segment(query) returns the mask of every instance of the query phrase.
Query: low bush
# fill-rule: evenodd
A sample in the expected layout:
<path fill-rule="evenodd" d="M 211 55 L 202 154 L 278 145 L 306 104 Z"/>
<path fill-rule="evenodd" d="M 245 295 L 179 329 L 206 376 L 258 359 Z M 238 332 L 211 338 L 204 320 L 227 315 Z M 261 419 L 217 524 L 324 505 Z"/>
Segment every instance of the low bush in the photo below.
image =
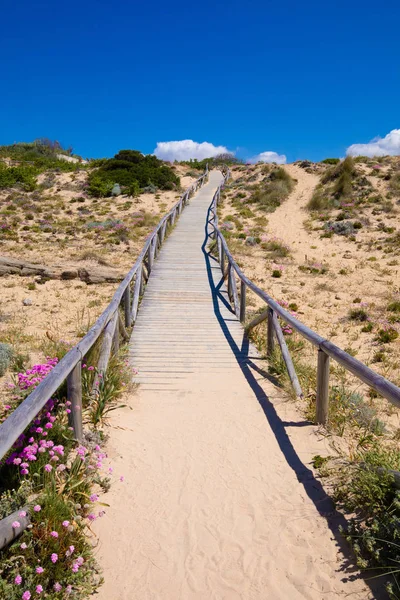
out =
<path fill-rule="evenodd" d="M 89 176 L 89 182 L 88 193 L 93 196 L 97 197 L 110 195 L 115 184 L 122 186 L 131 195 L 137 195 L 138 188 L 144 188 L 150 185 L 163 190 L 170 190 L 179 187 L 180 183 L 179 179 L 175 174 L 171 167 L 164 164 L 163 162 L 152 155 L 144 155 L 138 151 L 134 150 L 121 150 L 114 158 L 103 161 L 100 167 L 92 172 Z"/>
<path fill-rule="evenodd" d="M 288 196 L 293 189 L 295 181 L 290 176 L 282 167 L 278 167 L 270 172 L 268 176 L 264 179 L 262 183 L 258 185 L 248 200 L 249 203 L 256 204 L 258 208 L 266 212 L 273 212 Z"/>
<path fill-rule="evenodd" d="M 400 451 L 395 447 L 384 447 L 375 442 L 367 449 L 358 451 L 352 462 L 338 472 L 335 487 L 335 499 L 339 506 L 356 514 L 356 518 L 352 519 L 344 533 L 347 540 L 353 547 L 357 558 L 357 563 L 360 568 L 374 570 L 390 579 L 386 586 L 390 599 L 399 599 L 400 582 L 398 565 L 399 555 L 400 491 L 396 489 L 391 471 L 400 471 Z"/>
<path fill-rule="evenodd" d="M 340 159 L 338 158 L 327 158 L 321 161 L 321 163 L 325 164 L 334 165 L 338 164 L 340 161 Z"/>
<path fill-rule="evenodd" d="M 350 309 L 349 314 L 349 318 L 352 320 L 356 320 L 362 322 L 367 321 L 368 319 L 368 314 L 365 309 L 361 308 L 362 307 L 358 307 L 356 308 Z"/>

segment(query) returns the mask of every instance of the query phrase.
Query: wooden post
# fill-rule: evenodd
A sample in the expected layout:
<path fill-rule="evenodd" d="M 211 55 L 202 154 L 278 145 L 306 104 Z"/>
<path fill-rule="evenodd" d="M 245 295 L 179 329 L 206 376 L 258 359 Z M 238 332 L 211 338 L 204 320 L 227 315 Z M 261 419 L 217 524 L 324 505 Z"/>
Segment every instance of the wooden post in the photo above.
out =
<path fill-rule="evenodd" d="M 119 342 L 119 321 L 117 318 L 116 320 L 114 332 L 112 343 L 112 354 L 114 354 L 118 353 L 120 345 Z"/>
<path fill-rule="evenodd" d="M 140 295 L 143 295 L 144 291 L 145 279 L 145 268 L 142 262 L 141 272 L 140 283 Z"/>
<path fill-rule="evenodd" d="M 290 353 L 286 343 L 282 329 L 276 313 L 274 313 L 273 317 L 273 321 L 274 329 L 281 351 L 289 376 L 293 388 L 296 394 L 296 396 L 301 398 L 303 397 L 303 393 L 296 373 Z"/>
<path fill-rule="evenodd" d="M 246 306 L 246 284 L 242 281 L 241 280 L 240 299 L 240 320 L 243 324 L 245 322 Z"/>
<path fill-rule="evenodd" d="M 221 258 L 220 263 L 223 279 L 225 276 L 225 251 L 222 242 L 221 243 Z"/>
<path fill-rule="evenodd" d="M 153 263 L 154 258 L 152 250 L 152 243 L 150 243 L 148 250 L 148 271 L 150 276 L 150 274 L 152 269 Z"/>
<path fill-rule="evenodd" d="M 274 328 L 273 319 L 274 311 L 270 308 L 268 308 L 267 327 L 267 355 L 269 358 L 272 354 L 274 350 L 275 343 L 274 334 Z"/>
<path fill-rule="evenodd" d="M 318 350 L 317 385 L 316 412 L 316 422 L 319 424 L 326 425 L 328 419 L 329 401 L 329 375 L 330 357 L 321 349 Z"/>
<path fill-rule="evenodd" d="M 129 327 L 131 323 L 131 308 L 130 306 L 131 302 L 130 295 L 131 297 L 130 290 L 130 286 L 129 283 L 124 293 L 124 307 L 125 323 L 125 327 Z"/>
<path fill-rule="evenodd" d="M 231 287 L 231 291 L 233 299 L 234 310 L 237 318 L 240 319 L 240 306 L 237 289 L 235 277 L 235 271 L 232 267 L 230 271 Z"/>
<path fill-rule="evenodd" d="M 142 295 L 143 291 L 143 285 L 142 270 L 138 269 L 136 276 L 134 287 L 133 299 L 132 310 L 132 322 L 136 321 L 137 314 L 140 296 Z"/>
<path fill-rule="evenodd" d="M 229 262 L 227 271 L 228 285 L 228 297 L 231 302 L 232 299 L 232 292 L 231 269 L 231 265 Z"/>
<path fill-rule="evenodd" d="M 111 355 L 114 342 L 115 331 L 119 324 L 120 318 L 121 317 L 118 308 L 104 329 L 102 339 L 97 367 L 97 372 L 99 376 L 95 378 L 92 388 L 92 394 L 97 394 L 99 389 L 101 377 L 106 373 L 108 365 Z"/>
<path fill-rule="evenodd" d="M 82 385 L 81 364 L 80 360 L 67 377 L 67 398 L 71 403 L 70 407 L 71 413 L 69 413 L 69 419 L 70 423 L 73 428 L 75 437 L 77 441 L 82 442 L 83 437 L 82 416 Z"/>
<path fill-rule="evenodd" d="M 16 511 L 0 520 L 0 550 L 1 550 L 25 531 L 30 524 L 30 517 L 29 512 L 31 508 L 28 504 L 20 508 Z M 19 527 L 16 528 L 12 526 L 15 521 L 18 521 Z M 22 511 L 26 513 L 25 517 L 21 516 Z"/>

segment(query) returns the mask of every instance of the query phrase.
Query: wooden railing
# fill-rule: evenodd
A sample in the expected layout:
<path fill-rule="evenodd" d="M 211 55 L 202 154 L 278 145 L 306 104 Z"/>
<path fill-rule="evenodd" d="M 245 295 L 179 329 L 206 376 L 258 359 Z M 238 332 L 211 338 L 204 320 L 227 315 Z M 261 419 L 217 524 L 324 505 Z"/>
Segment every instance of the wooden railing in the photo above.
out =
<path fill-rule="evenodd" d="M 83 359 L 102 335 L 99 358 L 97 369 L 99 373 L 105 373 L 111 355 L 119 350 L 120 336 L 127 340 L 129 336 L 126 328 L 132 326 L 136 319 L 141 296 L 152 269 L 154 261 L 165 238 L 168 228 L 173 226 L 191 196 L 208 181 L 208 166 L 203 175 L 182 194 L 179 200 L 174 206 L 161 220 L 147 239 L 142 250 L 135 263 L 116 291 L 110 303 L 92 327 L 79 343 L 70 350 L 51 371 L 47 376 L 8 417 L 0 426 L 0 460 L 6 455 L 16 441 L 43 408 L 46 403 L 64 382 L 67 381 L 67 398 L 71 403 L 70 420 L 77 440 L 82 441 L 83 430 L 82 417 L 82 384 L 81 375 Z M 123 304 L 123 318 L 119 309 Z M 94 387 L 93 394 L 97 391 Z"/>
<path fill-rule="evenodd" d="M 324 338 L 302 323 L 282 307 L 271 297 L 257 286 L 244 274 L 235 261 L 230 252 L 225 239 L 218 226 L 218 203 L 220 199 L 221 191 L 230 177 L 230 172 L 227 167 L 223 172 L 224 180 L 215 193 L 210 207 L 211 217 L 209 221 L 213 226 L 212 236 L 217 244 L 219 260 L 224 279 L 227 278 L 229 297 L 237 317 L 244 324 L 246 319 L 246 293 L 247 289 L 251 290 L 265 302 L 266 310 L 252 320 L 246 327 L 248 331 L 267 319 L 267 356 L 273 352 L 276 338 L 282 353 L 292 385 L 297 396 L 302 396 L 302 391 L 282 330 L 278 316 L 318 349 L 316 404 L 316 421 L 320 424 L 326 424 L 328 419 L 329 399 L 329 384 L 330 362 L 331 358 L 393 404 L 400 407 L 400 388 L 362 363 L 328 340 Z M 235 274 L 240 282 L 240 293 L 237 286 Z"/>

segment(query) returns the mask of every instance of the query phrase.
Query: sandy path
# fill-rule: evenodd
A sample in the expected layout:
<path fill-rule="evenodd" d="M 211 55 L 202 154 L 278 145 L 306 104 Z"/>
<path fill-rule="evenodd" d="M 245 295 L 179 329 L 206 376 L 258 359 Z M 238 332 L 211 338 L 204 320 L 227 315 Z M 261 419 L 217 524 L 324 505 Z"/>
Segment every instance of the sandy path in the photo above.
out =
<path fill-rule="evenodd" d="M 125 482 L 114 485 L 105 500 L 111 505 L 105 516 L 94 524 L 99 539 L 98 556 L 104 569 L 105 583 L 98 595 L 99 600 L 289 600 L 351 597 L 360 600 L 373 598 L 361 580 L 346 581 L 348 573 L 342 572 L 344 561 L 332 531 L 336 531 L 338 523 L 320 485 L 306 465 L 313 454 L 326 452 L 323 441 L 317 439 L 315 427 L 305 427 L 292 405 L 284 402 L 278 389 L 258 374 L 262 364 L 252 347 L 248 347 L 239 324 L 224 303 L 226 292 L 216 293 L 220 275 L 215 263 L 206 260 L 201 252 L 206 209 L 219 178 L 218 174 L 212 174 L 210 182 L 185 210 L 175 230 L 164 246 L 146 292 L 131 344 L 132 365 L 139 365 L 140 391 L 130 399 L 130 406 L 113 414 L 109 453 L 115 474 L 124 474 Z M 170 269 L 171 256 L 178 256 L 187 268 Z M 153 311 L 154 302 L 159 306 L 158 314 Z"/>
<path fill-rule="evenodd" d="M 297 179 L 297 183 L 292 193 L 286 201 L 272 213 L 268 217 L 268 229 L 275 236 L 282 239 L 291 246 L 294 253 L 302 254 L 303 258 L 306 254 L 310 255 L 310 235 L 305 229 L 303 223 L 308 216 L 305 207 L 312 195 L 314 189 L 320 180 L 318 176 L 307 172 L 297 165 L 289 164 L 284 167 L 287 172 L 295 179 Z M 313 239 L 312 244 L 318 246 L 319 241 L 321 247 L 326 246 L 326 240 Z M 317 249 L 314 253 L 318 253 Z"/>

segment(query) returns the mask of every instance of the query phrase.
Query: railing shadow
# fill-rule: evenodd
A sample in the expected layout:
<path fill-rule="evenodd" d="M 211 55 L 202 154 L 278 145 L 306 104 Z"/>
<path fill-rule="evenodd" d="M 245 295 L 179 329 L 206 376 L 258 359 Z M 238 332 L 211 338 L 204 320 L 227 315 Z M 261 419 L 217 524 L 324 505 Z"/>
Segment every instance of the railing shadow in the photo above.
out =
<path fill-rule="evenodd" d="M 221 290 L 224 284 L 218 262 L 206 248 L 210 239 L 208 228 L 210 210 L 208 211 L 205 229 L 205 238 L 202 248 L 206 266 L 215 316 L 244 376 L 263 410 L 266 418 L 287 463 L 293 471 L 297 479 L 321 516 L 325 519 L 328 526 L 344 559 L 339 571 L 343 573 L 343 582 L 361 579 L 369 587 L 376 600 L 383 600 L 389 597 L 383 589 L 382 580 L 370 580 L 359 573 L 355 563 L 355 558 L 349 546 L 340 532 L 340 527 L 346 528 L 347 524 L 346 518 L 334 506 L 333 502 L 324 489 L 320 481 L 316 479 L 311 469 L 304 464 L 299 457 L 286 431 L 286 427 L 306 427 L 312 424 L 302 420 L 297 423 L 293 422 L 285 422 L 281 420 L 274 406 L 257 380 L 252 370 L 254 370 L 264 377 L 265 370 L 256 368 L 249 356 L 250 342 L 244 332 L 240 349 L 232 336 L 227 325 L 227 319 L 222 316 L 220 306 L 222 304 L 235 314 Z"/>

